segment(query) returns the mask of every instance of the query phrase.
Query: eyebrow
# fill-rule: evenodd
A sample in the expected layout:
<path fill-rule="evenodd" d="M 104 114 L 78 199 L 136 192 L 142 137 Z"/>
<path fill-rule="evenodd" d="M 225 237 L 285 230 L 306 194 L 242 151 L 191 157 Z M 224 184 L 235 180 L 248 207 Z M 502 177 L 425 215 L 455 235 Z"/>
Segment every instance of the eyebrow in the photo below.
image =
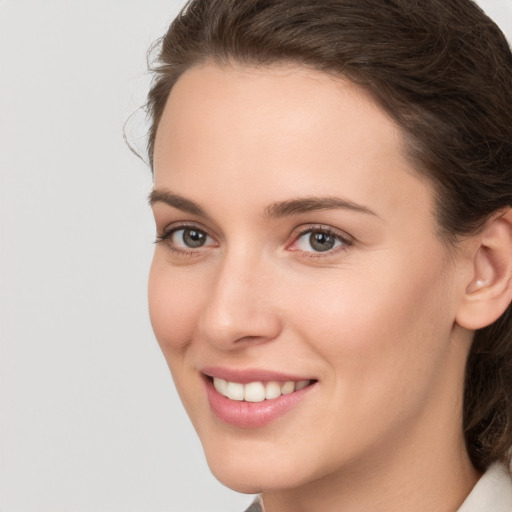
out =
<path fill-rule="evenodd" d="M 350 201 L 335 197 L 327 196 L 329 197 L 309 197 L 286 200 L 274 203 L 266 207 L 264 211 L 264 217 L 271 219 L 302 214 L 317 211 L 337 209 L 347 210 L 372 215 L 378 217 L 376 213 L 365 206 Z M 149 195 L 148 200 L 151 207 L 157 203 L 164 203 L 181 211 L 206 218 L 210 218 L 202 207 L 195 202 L 184 197 L 166 190 L 154 189 Z"/>
<path fill-rule="evenodd" d="M 338 209 L 342 209 L 372 215 L 378 217 L 376 213 L 365 206 L 346 200 L 335 197 L 309 197 L 294 199 L 278 202 L 268 206 L 265 210 L 265 216 L 268 218 L 277 218 L 294 215 L 298 215 L 315 211 Z"/>
<path fill-rule="evenodd" d="M 152 206 L 157 203 L 164 203 L 170 206 L 185 212 L 202 217 L 209 218 L 205 211 L 195 202 L 177 194 L 172 193 L 166 190 L 155 189 L 148 195 L 148 201 L 151 207 Z"/>

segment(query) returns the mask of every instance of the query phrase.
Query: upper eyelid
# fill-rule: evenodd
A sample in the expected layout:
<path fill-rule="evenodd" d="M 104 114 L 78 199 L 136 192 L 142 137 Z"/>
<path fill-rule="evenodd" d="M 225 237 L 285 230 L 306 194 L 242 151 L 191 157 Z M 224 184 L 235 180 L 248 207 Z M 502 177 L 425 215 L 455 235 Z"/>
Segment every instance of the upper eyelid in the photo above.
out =
<path fill-rule="evenodd" d="M 316 231 L 321 232 L 326 232 L 341 239 L 342 240 L 353 243 L 356 239 L 354 237 L 345 231 L 339 229 L 329 225 L 321 224 L 308 224 L 299 226 L 293 230 L 291 237 L 295 240 L 300 236 L 307 233 Z"/>
<path fill-rule="evenodd" d="M 169 206 L 164 202 L 157 201 L 151 204 L 153 210 L 153 214 L 157 229 L 161 233 L 167 232 L 176 226 L 182 225 L 186 227 L 191 226 L 202 230 L 209 234 L 215 238 L 220 239 L 217 235 L 220 231 L 220 227 L 215 222 L 215 220 L 206 215 L 203 216 L 201 213 L 182 211 L 173 206 Z"/>
<path fill-rule="evenodd" d="M 173 233 L 181 229 L 196 229 L 203 232 L 212 238 L 218 240 L 218 237 L 214 234 L 212 234 L 210 229 L 207 228 L 200 223 L 193 221 L 177 221 L 179 222 L 174 222 L 167 225 L 162 229 L 162 236 L 168 236 Z"/>

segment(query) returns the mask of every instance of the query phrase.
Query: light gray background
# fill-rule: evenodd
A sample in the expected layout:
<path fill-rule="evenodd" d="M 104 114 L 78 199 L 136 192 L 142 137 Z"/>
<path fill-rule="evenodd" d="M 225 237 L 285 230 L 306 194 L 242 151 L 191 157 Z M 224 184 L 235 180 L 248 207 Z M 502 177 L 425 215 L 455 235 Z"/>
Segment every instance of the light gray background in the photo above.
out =
<path fill-rule="evenodd" d="M 0 173 L 1 264 L 0 435 L 0 512 L 230 512 L 242 511 L 252 498 L 225 489 L 209 474 L 200 445 L 177 399 L 165 362 L 152 335 L 147 313 L 146 282 L 152 251 L 153 227 L 146 197 L 151 188 L 151 174 L 144 164 L 129 152 L 122 139 L 122 124 L 143 102 L 148 83 L 145 55 L 150 43 L 160 36 L 183 2 L 179 0 L 5 0 L 0 3 Z M 481 0 L 481 4 L 501 25 L 512 40 L 512 0 Z M 136 136 L 140 122 L 136 115 L 129 129 Z"/>

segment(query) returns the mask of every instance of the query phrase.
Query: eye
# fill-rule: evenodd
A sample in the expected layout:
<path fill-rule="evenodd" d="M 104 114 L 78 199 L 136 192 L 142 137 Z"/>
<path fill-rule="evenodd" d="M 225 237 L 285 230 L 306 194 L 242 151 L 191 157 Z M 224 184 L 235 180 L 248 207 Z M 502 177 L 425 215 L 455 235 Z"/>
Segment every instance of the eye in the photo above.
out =
<path fill-rule="evenodd" d="M 179 247 L 195 249 L 204 246 L 207 242 L 209 237 L 206 233 L 198 229 L 192 228 L 182 228 L 173 231 L 170 238 L 170 241 Z"/>
<path fill-rule="evenodd" d="M 297 240 L 297 248 L 303 251 L 308 251 L 323 252 L 328 251 L 342 244 L 341 241 L 337 240 L 334 236 L 322 231 L 313 231 L 302 234 Z"/>
<path fill-rule="evenodd" d="M 204 231 L 194 226 L 184 226 L 170 229 L 162 235 L 157 237 L 157 243 L 164 242 L 168 244 L 173 250 L 186 252 L 191 250 L 200 249 L 209 245 L 215 245 L 215 240 Z"/>
<path fill-rule="evenodd" d="M 308 253 L 325 253 L 340 248 L 347 247 L 352 244 L 348 239 L 335 232 L 328 228 L 323 228 L 317 227 L 315 228 L 310 228 L 299 234 L 289 249 L 296 251 L 300 251 Z"/>

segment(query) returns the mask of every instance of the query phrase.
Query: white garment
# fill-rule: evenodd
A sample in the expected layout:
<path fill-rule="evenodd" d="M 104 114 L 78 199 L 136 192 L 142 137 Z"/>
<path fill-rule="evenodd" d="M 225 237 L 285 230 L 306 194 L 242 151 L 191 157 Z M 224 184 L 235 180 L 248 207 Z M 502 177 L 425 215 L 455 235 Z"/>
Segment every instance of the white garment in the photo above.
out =
<path fill-rule="evenodd" d="M 457 512 L 512 512 L 512 480 L 503 465 L 499 464 L 494 464 L 484 473 Z M 265 512 L 260 498 L 256 497 L 255 501 L 245 512 Z"/>
<path fill-rule="evenodd" d="M 500 464 L 495 464 L 488 469 L 476 484 L 472 491 L 457 512 L 512 512 L 512 481 L 504 466 Z"/>

